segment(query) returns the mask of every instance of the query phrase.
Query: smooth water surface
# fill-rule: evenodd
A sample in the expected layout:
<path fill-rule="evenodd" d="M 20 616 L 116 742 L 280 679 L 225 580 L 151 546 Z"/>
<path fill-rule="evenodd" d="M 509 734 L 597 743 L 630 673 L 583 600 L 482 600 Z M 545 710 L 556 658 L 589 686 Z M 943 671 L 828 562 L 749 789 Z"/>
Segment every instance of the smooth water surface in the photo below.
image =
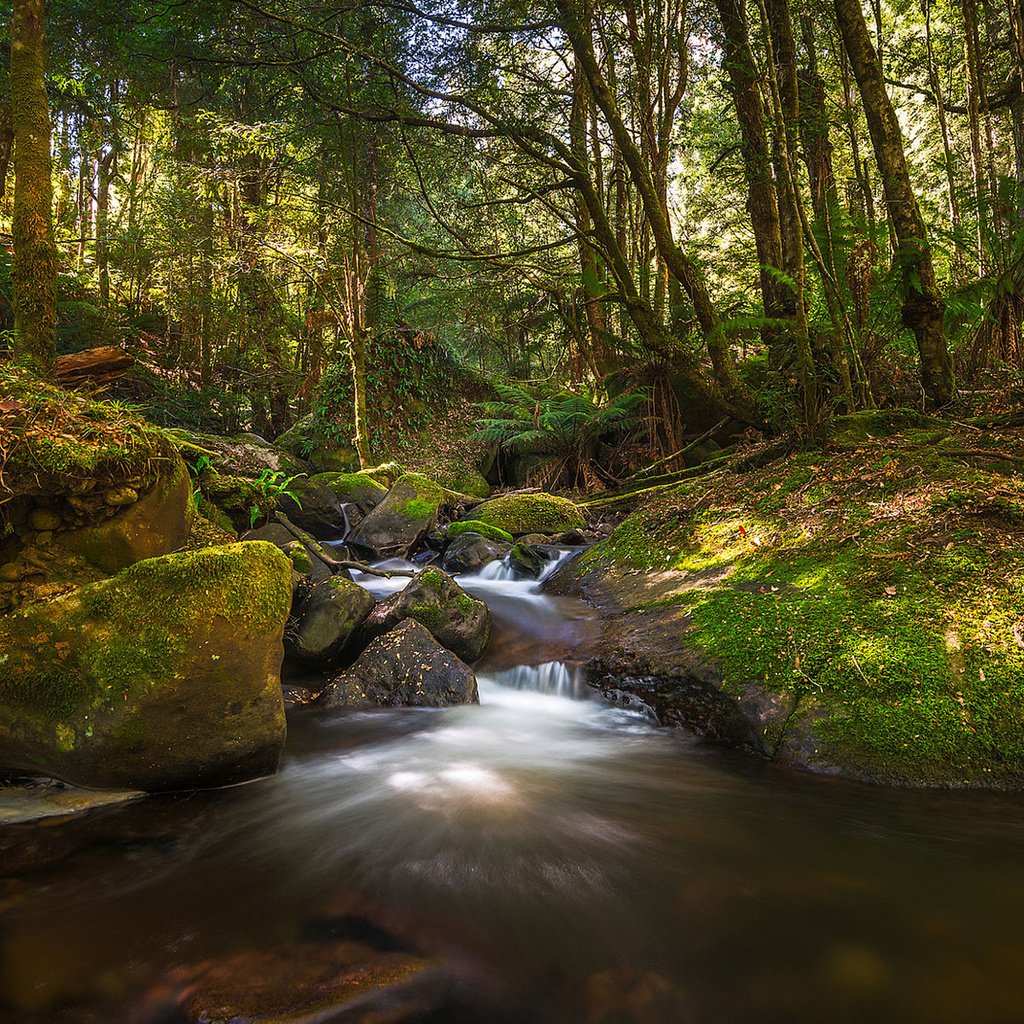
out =
<path fill-rule="evenodd" d="M 595 700 L 572 667 L 542 655 L 557 648 L 560 628 L 583 612 L 545 598 L 517 580 L 464 580 L 500 610 L 497 650 L 534 651 L 512 667 L 504 654 L 482 671 L 480 707 L 339 714 L 294 710 L 284 766 L 276 777 L 231 790 L 154 798 L 68 820 L 13 827 L 0 832 L 0 1021 L 72 1022 L 129 1020 L 143 994 L 176 968 L 241 950 L 270 948 L 325 933 L 325 921 L 353 916 L 438 960 L 460 982 L 461 1010 L 429 1021 L 603 1024 L 634 1022 L 990 1022 L 1024 1020 L 1024 806 L 1014 796 L 883 790 L 777 772 L 743 756 L 712 749 Z"/>

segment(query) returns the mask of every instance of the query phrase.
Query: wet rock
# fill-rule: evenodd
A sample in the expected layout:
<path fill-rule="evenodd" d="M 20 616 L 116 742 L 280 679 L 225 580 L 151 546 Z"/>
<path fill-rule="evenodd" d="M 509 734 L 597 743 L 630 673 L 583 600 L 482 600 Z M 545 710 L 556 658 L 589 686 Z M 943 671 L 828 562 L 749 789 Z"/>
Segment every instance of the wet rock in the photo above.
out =
<path fill-rule="evenodd" d="M 177 970 L 146 995 L 144 1022 L 154 1024 L 158 1020 L 242 1021 L 260 1024 L 288 1020 L 349 1022 L 353 1024 L 411 1024 L 436 1008 L 437 996 L 446 994 L 445 986 L 432 986 L 428 980 L 430 962 L 414 954 L 398 950 L 379 950 L 363 942 L 344 940 L 329 942 L 300 942 L 274 949 L 242 951 Z"/>
<path fill-rule="evenodd" d="M 278 496 L 278 507 L 291 521 L 320 540 L 331 540 L 341 538 L 347 530 L 348 522 L 344 508 L 332 491 L 310 479 L 301 478 L 292 481 L 287 491 Z"/>
<path fill-rule="evenodd" d="M 286 654 L 307 664 L 327 665 L 341 656 L 352 638 L 374 606 L 373 597 L 364 589 L 343 576 L 337 575 L 324 580 L 315 585 L 297 610 L 296 621 L 289 627 L 286 637 Z"/>
<path fill-rule="evenodd" d="M 519 542 L 512 547 L 509 556 L 509 565 L 519 576 L 529 579 L 535 579 L 539 577 L 545 567 L 547 559 L 537 546 L 529 545 Z"/>
<path fill-rule="evenodd" d="M 365 474 L 360 473 L 324 472 L 310 478 L 309 483 L 330 491 L 339 503 L 350 506 L 350 518 L 352 509 L 364 516 L 378 506 L 388 493 L 388 488 Z"/>
<path fill-rule="evenodd" d="M 48 775 L 88 788 L 160 790 L 232 784 L 275 770 L 286 732 L 280 685 L 283 630 L 291 602 L 291 566 L 282 553 L 269 543 L 254 543 L 202 549 L 139 562 L 112 578 L 82 587 L 56 600 L 34 603 L 0 619 L 0 769 Z"/>
<path fill-rule="evenodd" d="M 449 524 L 446 531 L 448 539 L 452 540 L 466 533 L 472 533 L 483 536 L 496 542 L 510 545 L 513 541 L 512 535 L 506 531 L 478 520 L 469 519 Z"/>
<path fill-rule="evenodd" d="M 429 630 L 435 640 L 466 662 L 474 662 L 484 654 L 490 638 L 491 617 L 487 604 L 470 596 L 450 577 L 436 568 L 428 568 L 406 586 L 403 590 L 377 605 L 370 613 L 360 631 L 360 643 L 365 644 L 390 631 L 403 620 L 412 619 Z"/>
<path fill-rule="evenodd" d="M 558 534 L 571 529 L 583 529 L 587 523 L 580 508 L 568 499 L 543 493 L 505 495 L 490 499 L 475 507 L 470 514 L 472 518 L 504 530 L 514 536 L 536 533 L 548 535 Z"/>
<path fill-rule="evenodd" d="M 625 967 L 617 967 L 593 974 L 586 981 L 583 992 L 587 1024 L 686 1024 L 699 1020 L 691 996 L 667 978 L 654 972 Z"/>
<path fill-rule="evenodd" d="M 81 813 L 92 809 L 130 801 L 144 795 L 138 791 L 108 791 L 102 792 L 78 789 L 54 783 L 42 784 L 33 782 L 22 785 L 0 786 L 0 825 L 7 825 Z"/>
<path fill-rule="evenodd" d="M 381 503 L 362 521 L 349 538 L 352 545 L 368 551 L 376 558 L 407 557 L 411 550 L 434 527 L 440 506 L 444 500 L 444 491 L 439 485 L 417 474 L 406 474 L 401 476 Z"/>
<path fill-rule="evenodd" d="M 436 641 L 427 629 L 414 620 L 406 619 L 388 633 L 374 640 L 351 668 L 334 677 L 316 699 L 324 707 L 408 706 L 435 707 L 479 702 L 476 678 L 472 669 Z"/>
<path fill-rule="evenodd" d="M 469 532 L 460 534 L 445 547 L 442 562 L 442 569 L 452 575 L 478 573 L 483 567 L 493 561 L 503 559 L 509 551 L 509 545 L 492 540 L 477 533 Z"/>

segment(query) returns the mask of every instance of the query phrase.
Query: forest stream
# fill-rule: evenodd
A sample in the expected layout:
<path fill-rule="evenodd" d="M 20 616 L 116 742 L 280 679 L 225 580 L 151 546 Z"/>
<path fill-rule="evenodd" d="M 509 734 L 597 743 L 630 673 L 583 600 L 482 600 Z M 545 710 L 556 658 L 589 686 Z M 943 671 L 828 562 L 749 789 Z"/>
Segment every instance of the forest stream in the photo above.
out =
<path fill-rule="evenodd" d="M 1018 798 L 999 794 L 892 790 L 787 773 L 658 727 L 641 713 L 610 706 L 560 656 L 595 631 L 589 610 L 571 599 L 546 597 L 535 582 L 512 580 L 499 564 L 459 583 L 492 606 L 495 637 L 479 672 L 480 706 L 330 714 L 293 707 L 283 769 L 274 777 L 226 790 L 157 796 L 82 815 L 8 827 L 0 841 L 0 1016 L 6 1022 L 177 1021 L 179 994 L 194 985 L 248 987 L 259 1019 L 272 1018 L 278 990 L 311 979 L 321 962 L 365 957 L 400 980 L 376 1003 L 281 1018 L 305 1021 L 557 1022 L 992 1021 L 1019 1019 L 1019 978 L 1024 966 L 1024 891 L 1018 883 L 1024 848 L 1024 811 Z M 377 597 L 406 581 L 363 577 Z"/>

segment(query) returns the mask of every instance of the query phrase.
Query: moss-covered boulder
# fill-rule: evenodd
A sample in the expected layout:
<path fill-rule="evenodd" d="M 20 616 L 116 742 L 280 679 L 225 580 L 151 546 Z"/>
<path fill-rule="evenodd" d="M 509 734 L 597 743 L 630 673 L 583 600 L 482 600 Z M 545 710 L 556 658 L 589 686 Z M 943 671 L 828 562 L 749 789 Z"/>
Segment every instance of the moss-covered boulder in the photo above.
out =
<path fill-rule="evenodd" d="M 162 790 L 233 784 L 274 771 L 286 734 L 280 683 L 283 632 L 292 597 L 290 562 L 273 544 L 253 543 L 208 548 L 140 561 L 110 579 L 91 584 L 52 602 L 39 602 L 0 619 L 0 770 L 48 775 L 91 788 Z"/>
<path fill-rule="evenodd" d="M 449 576 L 435 568 L 427 568 L 402 590 L 376 606 L 368 616 L 360 632 L 360 643 L 365 644 L 391 630 L 404 619 L 413 619 L 428 629 L 437 641 L 465 662 L 476 662 L 486 650 L 490 638 L 491 618 L 488 606 L 482 601 L 472 598 Z"/>
<path fill-rule="evenodd" d="M 437 483 L 416 474 L 405 474 L 398 479 L 385 498 L 359 525 L 350 536 L 349 541 L 353 546 L 363 549 L 380 558 L 407 556 L 435 525 L 439 509 L 445 499 L 445 492 Z"/>
<path fill-rule="evenodd" d="M 275 522 L 246 533 L 242 538 L 243 542 L 258 541 L 266 541 L 274 544 L 287 556 L 292 564 L 296 589 L 300 587 L 308 588 L 332 576 L 332 567 L 325 559 L 330 558 L 310 537 L 307 541 L 300 531 L 294 529 L 286 517 L 281 517 L 285 522 Z"/>
<path fill-rule="evenodd" d="M 388 488 L 367 475 L 359 473 L 327 472 L 317 474 L 310 478 L 309 484 L 325 489 L 332 493 L 337 502 L 352 507 L 364 516 L 378 505 L 387 496 Z"/>
<path fill-rule="evenodd" d="M 104 503 L 116 513 L 92 525 L 62 533 L 59 538 L 60 544 L 102 570 L 114 573 L 138 561 L 170 553 L 182 547 L 188 538 L 194 509 L 192 503 L 192 486 L 185 466 L 180 456 L 168 461 L 148 492 L 139 498 L 133 488 L 130 495 L 122 488 Z"/>
<path fill-rule="evenodd" d="M 243 533 L 251 529 L 256 524 L 267 520 L 277 506 L 277 500 L 263 488 L 247 477 L 206 470 L 201 477 L 201 503 L 217 510 L 230 524 L 236 533 Z M 214 513 L 206 512 L 207 518 L 213 518 Z"/>
<path fill-rule="evenodd" d="M 559 534 L 570 529 L 582 529 L 587 524 L 582 510 L 569 499 L 544 493 L 502 495 L 477 505 L 462 521 L 476 520 L 515 536 L 535 533 L 548 535 Z"/>
<path fill-rule="evenodd" d="M 328 665 L 342 656 L 354 635 L 374 607 L 374 599 L 365 589 L 343 576 L 335 575 L 321 581 L 313 587 L 297 609 L 295 620 L 289 627 L 286 637 L 286 654 L 306 664 Z"/>
<path fill-rule="evenodd" d="M 469 519 L 449 524 L 446 531 L 446 537 L 450 541 L 466 533 L 472 533 L 502 544 L 512 544 L 514 539 L 511 533 L 476 519 Z"/>
<path fill-rule="evenodd" d="M 485 477 L 478 470 L 470 468 L 454 474 L 450 481 L 443 481 L 452 491 L 478 498 L 487 498 L 491 493 L 491 488 Z"/>
<path fill-rule="evenodd" d="M 393 486 L 405 472 L 404 468 L 398 462 L 390 461 L 376 466 L 358 470 L 359 474 L 366 476 L 389 488 Z"/>
<path fill-rule="evenodd" d="M 393 706 L 436 707 L 480 702 L 474 670 L 438 643 L 427 629 L 411 619 L 406 619 L 385 635 L 374 640 L 353 666 L 331 679 L 316 700 L 320 706 L 331 708 L 346 707 Z"/>

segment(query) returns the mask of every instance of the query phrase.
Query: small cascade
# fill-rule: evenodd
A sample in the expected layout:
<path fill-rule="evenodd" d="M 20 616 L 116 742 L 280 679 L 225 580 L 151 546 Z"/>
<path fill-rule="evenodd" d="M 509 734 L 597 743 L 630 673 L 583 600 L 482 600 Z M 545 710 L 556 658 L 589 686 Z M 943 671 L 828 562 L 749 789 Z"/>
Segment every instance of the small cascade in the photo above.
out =
<path fill-rule="evenodd" d="M 343 517 L 344 525 L 342 534 L 338 542 L 344 544 L 347 540 L 352 530 L 351 520 L 349 514 L 349 508 L 351 503 L 341 503 L 340 507 Z"/>
<path fill-rule="evenodd" d="M 522 665 L 491 675 L 490 679 L 496 684 L 514 690 L 531 691 L 576 699 L 595 696 L 595 692 L 586 684 L 582 670 L 560 661 L 552 661 L 536 665 Z"/>
<path fill-rule="evenodd" d="M 510 564 L 510 559 L 507 554 L 504 559 L 494 560 L 483 567 L 478 575 L 480 579 L 484 580 L 503 581 L 513 581 L 518 579 L 517 574 Z"/>

